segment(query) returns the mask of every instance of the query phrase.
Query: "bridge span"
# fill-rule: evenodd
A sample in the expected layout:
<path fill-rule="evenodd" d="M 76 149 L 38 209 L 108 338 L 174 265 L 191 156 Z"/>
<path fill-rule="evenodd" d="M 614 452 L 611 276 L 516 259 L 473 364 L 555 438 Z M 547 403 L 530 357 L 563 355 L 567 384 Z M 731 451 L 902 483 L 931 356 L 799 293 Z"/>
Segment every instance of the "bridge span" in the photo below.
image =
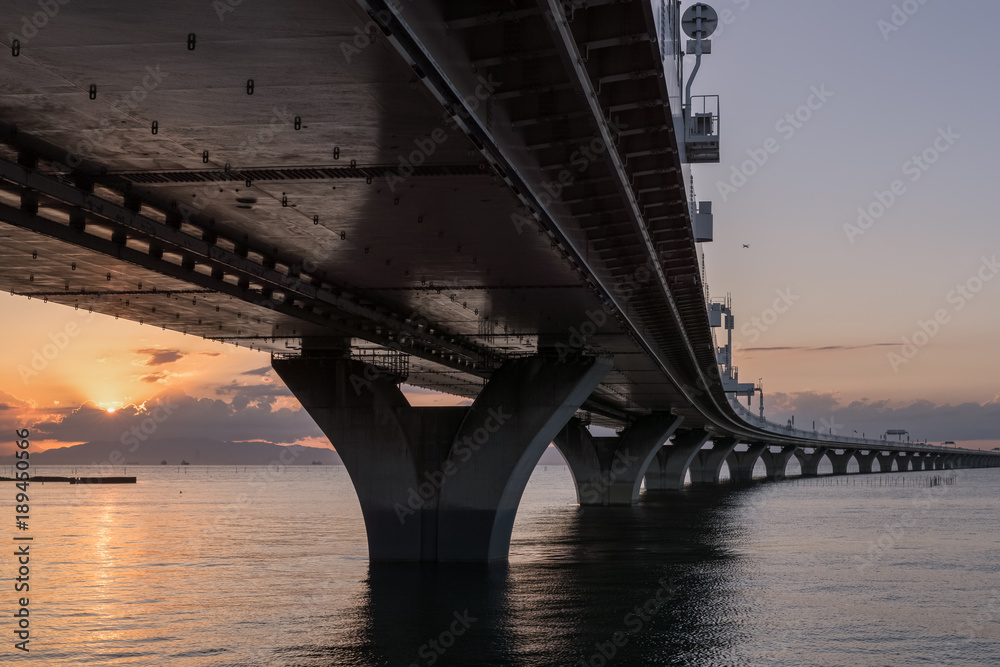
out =
<path fill-rule="evenodd" d="M 701 225 L 709 208 L 688 202 L 689 162 L 712 153 L 692 140 L 691 111 L 684 104 L 679 4 L 670 0 L 368 0 L 142 3 L 110 0 L 97 9 L 68 3 L 37 21 L 37 3 L 14 1 L 26 21 L 6 34 L 0 118 L 0 287 L 16 294 L 272 353 L 272 365 L 337 448 L 359 493 L 373 560 L 504 560 L 521 492 L 544 449 L 554 440 L 573 470 L 581 504 L 630 505 L 646 490 L 680 488 L 689 471 L 693 482 L 714 482 L 726 461 L 735 479 L 748 480 L 758 458 L 778 480 L 792 455 L 810 475 L 827 456 L 838 474 L 855 458 L 860 471 L 945 468 L 995 466 L 1000 456 L 989 452 L 839 437 L 776 427 L 749 414 L 725 392 L 697 243 L 712 238 Z M 411 407 L 399 388 L 402 382 L 473 399 L 469 407 Z M 717 138 L 718 118 L 707 112 L 698 131 Z M 618 428 L 615 438 L 593 437 L 588 424 Z"/>

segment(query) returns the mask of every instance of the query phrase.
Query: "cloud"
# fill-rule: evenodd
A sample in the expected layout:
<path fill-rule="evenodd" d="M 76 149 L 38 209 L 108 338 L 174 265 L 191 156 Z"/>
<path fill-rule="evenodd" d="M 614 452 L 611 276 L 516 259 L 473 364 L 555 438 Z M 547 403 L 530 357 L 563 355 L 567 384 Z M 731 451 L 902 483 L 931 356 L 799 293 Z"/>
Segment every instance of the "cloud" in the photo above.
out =
<path fill-rule="evenodd" d="M 271 383 L 247 385 L 239 384 L 235 381 L 216 388 L 216 394 L 222 396 L 232 395 L 232 405 L 244 410 L 247 406 L 253 405 L 262 408 L 273 405 L 279 397 L 287 397 L 292 396 L 291 392 L 283 385 Z"/>
<path fill-rule="evenodd" d="M 0 391 L 0 400 L 7 409 L 20 408 L 29 407 L 29 403 L 1 390 Z"/>
<path fill-rule="evenodd" d="M 139 426 L 150 417 L 160 416 L 156 431 L 150 436 L 157 438 L 188 438 L 195 437 L 226 441 L 262 441 L 274 444 L 291 444 L 307 438 L 326 438 L 304 410 L 283 408 L 275 411 L 265 399 L 255 404 L 235 399 L 231 402 L 219 399 L 190 397 L 182 392 L 164 392 L 141 405 L 128 405 L 111 414 L 87 402 L 63 414 L 45 418 L 31 425 L 33 436 L 39 439 L 76 443 L 100 440 L 117 441 L 134 426 Z M 165 419 L 161 419 L 168 409 L 170 415 Z"/>
<path fill-rule="evenodd" d="M 184 357 L 185 353 L 175 349 L 168 349 L 147 348 L 143 349 L 138 349 L 133 352 L 150 357 L 144 364 L 148 366 L 158 366 L 172 363 Z"/>
<path fill-rule="evenodd" d="M 927 400 L 917 400 L 905 403 L 863 398 L 844 405 L 834 393 L 802 392 L 769 394 L 766 398 L 767 419 L 783 424 L 794 414 L 798 428 L 810 429 L 814 419 L 818 428 L 829 429 L 821 423 L 840 425 L 839 435 L 853 435 L 853 431 L 876 437 L 891 429 L 906 429 L 913 439 L 925 439 L 932 442 L 974 440 L 1000 440 L 1000 395 L 984 403 L 937 404 Z"/>
<path fill-rule="evenodd" d="M 249 375 L 264 376 L 270 373 L 273 369 L 269 366 L 259 368 L 242 372 L 241 375 Z"/>
<path fill-rule="evenodd" d="M 142 381 L 148 383 L 155 383 L 163 381 L 168 376 L 164 373 L 155 373 L 153 374 L 147 375 L 141 378 Z"/>
<path fill-rule="evenodd" d="M 841 351 L 863 349 L 877 347 L 894 346 L 898 346 L 898 343 L 870 343 L 872 344 L 857 345 L 803 346 L 786 346 L 764 347 L 742 347 L 741 350 L 747 352 L 797 351 Z"/>

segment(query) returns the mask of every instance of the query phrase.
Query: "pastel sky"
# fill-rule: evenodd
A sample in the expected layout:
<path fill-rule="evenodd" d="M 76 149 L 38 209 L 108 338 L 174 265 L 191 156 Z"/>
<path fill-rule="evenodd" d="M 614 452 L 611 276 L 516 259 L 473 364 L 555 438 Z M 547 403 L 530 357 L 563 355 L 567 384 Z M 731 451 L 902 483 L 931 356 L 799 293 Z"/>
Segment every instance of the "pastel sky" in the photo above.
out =
<path fill-rule="evenodd" d="M 694 86 L 694 93 L 721 95 L 722 162 L 694 167 L 696 196 L 714 201 L 716 242 L 704 246 L 712 295 L 732 294 L 741 380 L 763 378 L 768 415 L 782 420 L 795 413 L 798 425 L 829 416 L 838 408 L 857 402 L 837 420 L 869 429 L 906 428 L 920 438 L 994 440 L 1000 436 L 1000 359 L 994 350 L 1000 322 L 1000 228 L 995 184 L 1000 141 L 996 120 L 1000 92 L 987 82 L 1000 58 L 1000 45 L 991 33 L 1000 20 L 1000 5 L 962 0 L 943 2 L 848 0 L 824 3 L 789 0 L 715 0 L 722 22 Z M 898 411 L 917 401 L 928 401 L 913 415 Z M 954 407 L 921 419 L 933 405 Z"/>
<path fill-rule="evenodd" d="M 1000 5 L 962 0 L 922 3 L 877 1 L 714 0 L 724 20 L 694 86 L 694 93 L 721 95 L 722 162 L 693 168 L 698 199 L 714 201 L 716 242 L 703 246 L 713 297 L 732 296 L 736 319 L 737 362 L 742 381 L 764 379 L 766 416 L 781 422 L 794 414 L 799 425 L 825 419 L 844 434 L 906 428 L 916 437 L 985 446 L 1000 445 L 1000 359 L 994 349 L 1000 322 L 1000 231 L 996 181 L 1000 139 L 996 120 L 1000 91 L 991 84 L 1000 49 L 993 33 L 1000 22 Z M 34 428 L 40 447 L 112 437 L 166 393 L 181 404 L 184 417 L 170 426 L 196 435 L 330 446 L 270 369 L 267 355 L 4 294 L 5 325 L 0 336 L 0 428 Z M 67 345 L 30 375 L 33 355 L 66 334 Z M 427 392 L 412 393 L 415 404 L 448 403 L 457 399 Z"/>

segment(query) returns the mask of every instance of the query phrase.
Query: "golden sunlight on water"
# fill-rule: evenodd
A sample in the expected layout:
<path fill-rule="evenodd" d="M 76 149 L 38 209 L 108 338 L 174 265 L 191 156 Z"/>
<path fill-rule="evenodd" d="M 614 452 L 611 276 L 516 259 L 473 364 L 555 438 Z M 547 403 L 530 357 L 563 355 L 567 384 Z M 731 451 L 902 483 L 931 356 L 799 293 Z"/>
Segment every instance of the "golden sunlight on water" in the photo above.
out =
<path fill-rule="evenodd" d="M 339 466 L 304 466 L 279 473 L 261 468 L 130 466 L 139 484 L 108 486 L 33 485 L 32 628 L 30 655 L 4 649 L 3 664 L 70 665 L 284 666 L 289 665 L 537 665 L 660 664 L 701 665 L 1000 665 L 997 505 L 1000 499 L 993 470 L 955 471 L 956 482 L 934 495 L 917 486 L 828 486 L 811 482 L 697 488 L 657 497 L 647 495 L 640 506 L 626 509 L 577 508 L 569 472 L 559 465 L 537 469 L 524 496 L 515 527 L 508 565 L 496 567 L 395 565 L 369 568 L 363 520 L 348 474 Z"/>

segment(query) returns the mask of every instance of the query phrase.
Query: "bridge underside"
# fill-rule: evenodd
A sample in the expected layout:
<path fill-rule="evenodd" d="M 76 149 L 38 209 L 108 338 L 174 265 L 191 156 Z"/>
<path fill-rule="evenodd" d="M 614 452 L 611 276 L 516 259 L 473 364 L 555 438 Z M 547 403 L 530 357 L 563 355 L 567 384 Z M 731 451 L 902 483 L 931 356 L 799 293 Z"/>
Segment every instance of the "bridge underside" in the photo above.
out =
<path fill-rule="evenodd" d="M 13 25 L 0 84 L 0 290 L 260 350 L 302 356 L 273 362 L 331 439 L 355 437 L 364 405 L 344 405 L 344 382 L 417 385 L 477 400 L 467 413 L 418 412 L 387 388 L 379 394 L 378 412 L 395 425 L 391 470 L 364 452 L 348 453 L 377 559 L 491 560 L 503 556 L 523 482 L 546 445 L 576 413 L 574 443 L 584 443 L 583 422 L 623 427 L 620 438 L 580 447 L 575 474 L 594 504 L 628 505 L 636 500 L 641 480 L 676 489 L 693 461 L 698 481 L 716 481 L 723 461 L 735 454 L 745 475 L 750 456 L 732 450 L 736 440 L 785 446 L 784 463 L 802 438 L 760 431 L 737 418 L 721 389 L 677 136 L 680 88 L 676 5 L 642 0 L 434 0 L 388 3 L 383 0 L 271 1 L 238 4 L 179 1 L 159 5 L 110 0 L 97 7 L 67 3 L 37 31 Z M 395 539 L 390 507 L 365 495 L 382 481 L 397 494 L 459 456 L 456 443 L 478 405 L 499 410 L 513 385 L 540 397 L 503 439 L 508 456 L 482 458 L 426 502 L 400 553 L 382 547 Z M 337 370 L 320 391 L 302 367 L 317 359 Z M 39 5 L 21 0 L 6 3 L 11 17 L 33 16 Z M 444 536 L 475 533 L 475 549 Z M 729 437 L 707 454 L 699 454 L 703 441 Z M 681 425 L 668 451 L 659 445 Z M 490 493 L 471 494 L 490 481 Z"/>
<path fill-rule="evenodd" d="M 472 398 L 504 359 L 533 353 L 540 347 L 615 356 L 615 367 L 586 405 L 600 423 L 619 423 L 664 405 L 685 409 L 686 401 L 595 283 L 594 274 L 628 292 L 629 306 L 663 346 L 681 349 L 657 313 L 656 271 L 666 270 L 688 308 L 702 308 L 695 251 L 669 107 L 646 3 L 580 3 L 571 23 L 602 109 L 618 129 L 610 151 L 586 102 L 571 83 L 544 6 L 521 2 L 512 14 L 507 2 L 403 4 L 399 17 L 424 30 L 429 23 L 448 26 L 452 55 L 438 60 L 441 71 L 474 68 L 464 108 L 442 104 L 383 32 L 384 9 L 350 1 L 242 4 L 221 16 L 201 1 L 136 9 L 125 1 L 105 3 L 100 11 L 68 5 L 6 60 L 0 104 L 0 286 L 12 292 L 256 349 L 284 353 L 348 339 L 354 348 L 396 348 L 407 354 L 407 382 Z M 644 213 L 658 259 L 651 262 L 613 172 L 624 161 L 631 188 L 624 196 Z M 525 205 L 525 179 L 560 218 L 559 230 Z M 485 129 L 502 138 L 512 169 L 506 169 L 480 150 Z M 586 252 L 586 271 L 565 235 Z"/>

